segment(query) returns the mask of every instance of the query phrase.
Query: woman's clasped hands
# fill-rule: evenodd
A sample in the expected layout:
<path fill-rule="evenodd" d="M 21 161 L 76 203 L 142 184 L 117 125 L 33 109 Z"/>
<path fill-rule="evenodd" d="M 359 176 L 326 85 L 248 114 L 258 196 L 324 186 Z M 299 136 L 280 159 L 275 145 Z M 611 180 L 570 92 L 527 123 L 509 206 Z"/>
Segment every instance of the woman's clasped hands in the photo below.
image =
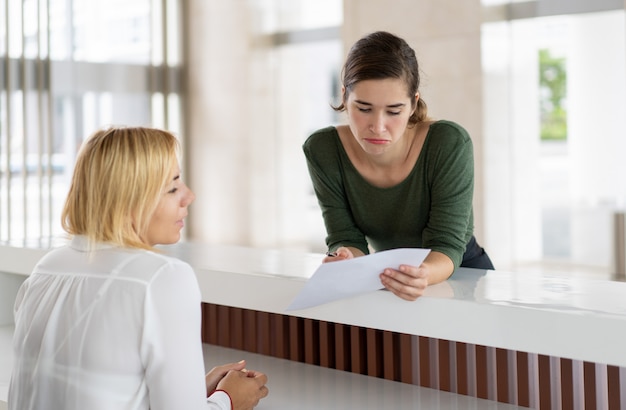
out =
<path fill-rule="evenodd" d="M 246 410 L 254 408 L 260 400 L 268 395 L 269 391 L 266 385 L 268 379 L 266 375 L 260 372 L 245 369 L 245 360 L 235 363 L 231 363 L 214 367 L 206 376 L 207 395 L 217 390 L 225 391 L 231 398 L 233 410 Z"/>

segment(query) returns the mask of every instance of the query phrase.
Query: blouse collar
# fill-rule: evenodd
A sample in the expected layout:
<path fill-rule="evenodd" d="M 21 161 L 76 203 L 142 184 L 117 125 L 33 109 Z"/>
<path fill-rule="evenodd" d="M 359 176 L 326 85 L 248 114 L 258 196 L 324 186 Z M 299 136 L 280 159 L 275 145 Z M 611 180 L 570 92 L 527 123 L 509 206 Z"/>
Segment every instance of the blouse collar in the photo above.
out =
<path fill-rule="evenodd" d="M 86 252 L 96 250 L 109 249 L 115 247 L 115 245 L 110 243 L 102 242 L 96 242 L 95 244 L 91 244 L 88 239 L 86 235 L 76 235 L 71 238 L 70 246 L 76 250 Z"/>

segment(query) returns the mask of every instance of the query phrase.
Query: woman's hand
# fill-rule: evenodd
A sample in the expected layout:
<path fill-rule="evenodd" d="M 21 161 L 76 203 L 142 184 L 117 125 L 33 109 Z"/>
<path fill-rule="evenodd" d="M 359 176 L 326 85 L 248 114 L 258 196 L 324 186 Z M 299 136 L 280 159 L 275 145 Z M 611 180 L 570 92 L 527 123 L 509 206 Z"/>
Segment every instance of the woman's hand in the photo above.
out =
<path fill-rule="evenodd" d="M 418 267 L 407 265 L 401 265 L 398 270 L 387 268 L 380 275 L 381 282 L 384 287 L 399 297 L 406 300 L 413 301 L 422 296 L 428 284 L 428 269 L 423 264 Z"/>
<path fill-rule="evenodd" d="M 205 376 L 207 392 L 207 396 L 216 390 L 218 384 L 230 370 L 236 370 L 240 371 L 245 369 L 245 360 L 241 360 L 240 362 L 236 363 L 232 363 L 226 364 L 212 368 Z"/>
<path fill-rule="evenodd" d="M 349 247 L 339 247 L 335 252 L 331 253 L 327 253 L 327 256 L 323 259 L 322 263 L 332 262 L 349 259 L 360 256 L 362 256 L 365 254 L 357 248 Z"/>
<path fill-rule="evenodd" d="M 260 400 L 268 395 L 269 391 L 266 385 L 268 379 L 266 375 L 259 372 L 248 370 L 230 370 L 217 385 L 217 389 L 227 392 L 231 400 L 233 410 L 249 410 L 253 408 L 258 404 Z"/>
<path fill-rule="evenodd" d="M 439 283 L 447 279 L 452 274 L 454 267 L 451 259 L 443 253 L 432 251 L 428 255 L 422 264 L 417 267 L 409 265 L 401 265 L 398 269 L 386 268 L 380 275 L 381 282 L 384 287 L 399 297 L 406 300 L 413 301 L 422 296 L 428 285 Z"/>

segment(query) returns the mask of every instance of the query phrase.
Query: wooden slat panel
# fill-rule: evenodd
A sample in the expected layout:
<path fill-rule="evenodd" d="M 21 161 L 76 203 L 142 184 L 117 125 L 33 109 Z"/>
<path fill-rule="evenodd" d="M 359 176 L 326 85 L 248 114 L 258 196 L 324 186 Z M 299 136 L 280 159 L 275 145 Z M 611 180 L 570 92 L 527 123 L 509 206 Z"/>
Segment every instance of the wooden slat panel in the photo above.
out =
<path fill-rule="evenodd" d="M 561 392 L 560 392 L 562 407 L 564 409 L 574 409 L 574 390 L 573 373 L 573 369 L 572 360 L 568 359 L 560 359 L 561 367 Z"/>
<path fill-rule="evenodd" d="M 205 303 L 201 303 L 201 339 L 203 343 L 208 343 L 207 339 L 211 333 L 208 327 L 209 327 L 209 322 L 204 319 L 208 317 L 208 307 Z"/>
<path fill-rule="evenodd" d="M 242 309 L 235 308 L 231 308 L 229 311 L 230 318 L 229 321 L 229 326 L 231 341 L 231 347 L 240 350 L 244 350 L 244 342 L 243 317 L 243 313 Z"/>
<path fill-rule="evenodd" d="M 419 348 L 419 362 L 418 360 L 419 369 L 420 385 L 424 387 L 431 387 L 430 372 L 430 345 L 429 338 L 420 336 L 418 342 Z"/>
<path fill-rule="evenodd" d="M 435 389 L 439 389 L 439 363 L 438 365 L 439 357 L 439 349 L 438 340 L 434 338 L 429 338 L 430 358 L 430 378 L 431 388 Z"/>
<path fill-rule="evenodd" d="M 367 368 L 366 370 L 367 360 L 365 342 L 365 332 L 361 328 L 354 326 L 350 326 L 350 353 L 351 371 L 355 373 L 366 374 Z"/>
<path fill-rule="evenodd" d="M 270 331 L 271 333 L 270 338 L 271 342 L 270 346 L 271 356 L 277 357 L 285 359 L 289 358 L 289 343 L 288 320 L 287 316 L 276 314 L 270 314 Z"/>
<path fill-rule="evenodd" d="M 382 361 L 383 355 L 381 349 L 381 345 L 377 339 L 377 335 L 378 331 L 374 329 L 367 328 L 365 331 L 366 335 L 366 361 L 367 375 L 375 377 L 380 377 L 382 374 Z"/>
<path fill-rule="evenodd" d="M 487 349 L 485 346 L 477 345 L 475 346 L 476 366 L 476 394 L 478 398 L 488 399 L 489 390 L 488 381 L 488 366 Z"/>
<path fill-rule="evenodd" d="M 270 314 L 266 312 L 259 312 L 253 316 L 257 319 L 256 328 L 256 334 L 258 339 L 256 352 L 265 355 L 271 355 L 271 333 L 270 318 Z"/>
<path fill-rule="evenodd" d="M 622 400 L 626 401 L 626 392 L 623 392 L 625 396 L 620 398 L 620 370 L 618 366 L 609 366 L 607 368 L 608 390 L 608 398 L 609 410 L 620 410 Z"/>
<path fill-rule="evenodd" d="M 468 382 L 468 366 L 467 345 L 466 343 L 456 342 L 456 366 L 457 372 L 456 376 L 457 380 L 457 393 L 467 395 L 469 391 Z"/>
<path fill-rule="evenodd" d="M 242 341 L 243 347 L 242 349 L 249 352 L 258 353 L 260 346 L 260 341 L 258 331 L 257 329 L 259 321 L 256 311 L 245 309 L 240 309 L 242 313 L 241 327 L 243 335 Z"/>
<path fill-rule="evenodd" d="M 217 309 L 216 305 L 210 304 L 202 303 L 202 339 L 204 343 L 217 344 L 218 328 L 218 324 Z"/>
<path fill-rule="evenodd" d="M 336 366 L 335 359 L 335 336 L 334 334 L 335 328 L 333 324 L 325 321 L 320 321 L 319 326 L 319 341 L 320 361 L 320 365 L 324 367 L 333 368 Z"/>
<path fill-rule="evenodd" d="M 597 408 L 596 387 L 595 363 L 585 362 L 583 364 L 584 394 L 585 410 L 594 410 Z"/>
<path fill-rule="evenodd" d="M 505 403 L 509 403 L 509 370 L 508 355 L 507 350 L 498 348 L 497 347 L 495 351 L 496 361 L 496 377 L 497 397 L 497 401 Z"/>
<path fill-rule="evenodd" d="M 517 352 L 516 356 L 517 362 L 517 381 L 518 403 L 520 406 L 529 407 L 530 405 L 529 371 L 528 354 L 524 352 Z"/>
<path fill-rule="evenodd" d="M 438 351 L 439 365 L 439 389 L 445 391 L 451 391 L 450 364 L 450 342 L 446 340 L 441 339 L 438 341 L 439 347 Z"/>
<path fill-rule="evenodd" d="M 288 322 L 289 326 L 289 359 L 302 362 L 304 359 L 304 344 L 302 343 L 303 333 L 303 326 L 302 319 L 295 317 L 290 317 Z"/>
<path fill-rule="evenodd" d="M 303 322 L 304 333 L 303 335 L 304 339 L 299 342 L 304 345 L 304 362 L 308 364 L 319 365 L 319 331 L 317 321 L 310 319 L 304 319 Z"/>
<path fill-rule="evenodd" d="M 217 321 L 218 325 L 217 340 L 218 345 L 227 347 L 231 347 L 230 332 L 230 321 L 229 308 L 225 306 L 217 305 Z"/>
<path fill-rule="evenodd" d="M 336 368 L 339 370 L 344 370 L 349 371 L 351 367 L 350 364 L 350 346 L 349 327 L 345 325 L 339 324 L 335 324 L 335 355 Z"/>
<path fill-rule="evenodd" d="M 619 378 L 624 369 L 613 366 L 598 367 L 595 363 L 584 362 L 579 370 L 582 380 L 575 380 L 573 361 L 535 354 L 538 379 L 531 378 L 528 353 L 472 345 L 476 355 L 469 357 L 468 344 L 441 340 L 281 315 L 202 303 L 202 338 L 203 342 L 334 368 L 407 383 L 414 383 L 413 375 L 419 375 L 419 385 L 449 391 L 454 387 L 457 393 L 474 395 L 480 398 L 488 398 L 489 392 L 496 392 L 497 401 L 528 407 L 538 405 L 541 410 L 549 409 L 557 402 L 562 409 L 582 406 L 586 409 L 598 408 L 598 397 L 602 398 L 602 407 L 608 406 L 609 410 L 619 410 L 626 398 L 622 388 L 626 383 Z M 470 361 L 475 360 L 475 374 L 469 375 Z M 605 369 L 607 373 L 600 374 L 602 382 L 598 384 L 598 369 Z M 471 382 L 476 382 L 476 393 L 469 391 Z M 496 371 L 495 376 L 489 373 L 490 366 Z M 557 364 L 552 375 L 551 364 Z M 581 393 L 579 383 L 584 385 Z M 516 391 L 518 397 L 511 397 Z M 418 360 L 413 359 L 415 353 Z"/>
<path fill-rule="evenodd" d="M 400 368 L 396 365 L 397 355 L 393 354 L 396 350 L 394 347 L 394 333 L 387 331 L 383 331 L 382 334 L 383 363 L 383 378 L 390 380 L 399 380 L 400 376 L 398 371 L 397 376 L 395 370 Z"/>
<path fill-rule="evenodd" d="M 539 384 L 539 403 L 540 409 L 545 410 L 551 409 L 552 402 L 551 399 L 551 385 L 550 362 L 550 357 L 543 355 L 538 355 L 538 362 Z"/>
<path fill-rule="evenodd" d="M 413 336 L 406 334 L 398 334 L 399 340 L 399 351 L 400 381 L 406 383 L 413 384 L 413 371 L 412 367 L 414 362 L 413 357 L 412 340 Z"/>

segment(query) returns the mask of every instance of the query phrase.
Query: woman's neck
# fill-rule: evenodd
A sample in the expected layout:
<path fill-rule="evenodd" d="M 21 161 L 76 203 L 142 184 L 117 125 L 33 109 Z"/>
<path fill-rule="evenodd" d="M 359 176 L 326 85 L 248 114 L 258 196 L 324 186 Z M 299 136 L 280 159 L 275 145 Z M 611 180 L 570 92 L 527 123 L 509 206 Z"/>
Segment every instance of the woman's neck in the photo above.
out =
<path fill-rule="evenodd" d="M 349 146 L 346 150 L 351 161 L 361 176 L 371 184 L 382 188 L 394 186 L 406 179 L 413 169 L 423 146 L 430 123 L 423 123 L 423 122 L 407 128 L 402 138 L 387 151 L 378 155 L 373 155 L 369 154 L 363 150 L 349 131 L 345 130 L 349 133 L 342 138 L 344 147 Z"/>

